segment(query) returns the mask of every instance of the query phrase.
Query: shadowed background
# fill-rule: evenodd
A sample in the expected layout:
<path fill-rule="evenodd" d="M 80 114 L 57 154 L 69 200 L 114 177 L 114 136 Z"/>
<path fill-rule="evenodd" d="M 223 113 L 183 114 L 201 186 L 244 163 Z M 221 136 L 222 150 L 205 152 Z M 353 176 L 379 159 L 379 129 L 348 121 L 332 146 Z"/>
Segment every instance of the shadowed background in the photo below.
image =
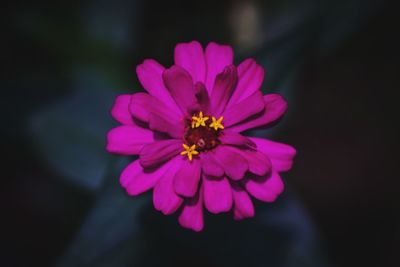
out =
<path fill-rule="evenodd" d="M 2 55 L 3 69 L 1 105 L 3 117 L 1 136 L 2 144 L 1 235 L 0 266 L 274 266 L 278 267 L 317 266 L 399 266 L 398 254 L 400 238 L 400 196 L 396 154 L 398 121 L 396 103 L 400 82 L 399 69 L 398 12 L 389 1 L 358 0 L 210 1 L 163 1 L 94 0 L 90 1 L 14 1 L 6 6 L 3 13 L 3 41 L 7 46 Z M 134 68 L 146 58 L 154 58 L 167 66 L 172 64 L 175 43 L 195 40 L 205 45 L 210 41 L 229 44 L 234 47 L 236 64 L 246 57 L 253 57 L 267 70 L 262 92 L 277 92 L 283 94 L 289 103 L 288 113 L 277 127 L 255 134 L 293 145 L 298 151 L 293 170 L 283 175 L 287 191 L 273 204 L 256 203 L 256 217 L 236 223 L 229 215 L 205 216 L 205 230 L 201 233 L 193 233 L 179 227 L 175 217 L 162 215 L 153 209 L 150 194 L 130 199 L 119 186 L 118 175 L 129 159 L 107 154 L 104 149 L 105 133 L 115 125 L 108 112 L 116 95 L 141 90 Z"/>

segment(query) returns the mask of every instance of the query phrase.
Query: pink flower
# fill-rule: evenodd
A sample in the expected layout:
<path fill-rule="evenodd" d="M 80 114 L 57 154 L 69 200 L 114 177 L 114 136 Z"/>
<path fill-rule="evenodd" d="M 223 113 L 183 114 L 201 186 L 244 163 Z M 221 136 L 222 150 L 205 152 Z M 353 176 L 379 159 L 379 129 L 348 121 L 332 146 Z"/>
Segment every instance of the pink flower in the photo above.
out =
<path fill-rule="evenodd" d="M 203 229 L 203 205 L 210 213 L 233 212 L 235 220 L 254 216 L 254 207 L 250 196 L 265 202 L 273 202 L 285 188 L 279 173 L 290 170 L 296 150 L 291 146 L 259 138 L 241 135 L 247 130 L 268 127 L 281 118 L 287 108 L 285 100 L 278 94 L 262 95 L 260 89 L 264 76 L 264 69 L 252 59 L 246 59 L 236 67 L 233 64 L 233 52 L 230 46 L 209 43 L 204 51 L 198 42 L 194 41 L 189 43 L 180 43 L 175 48 L 175 64 L 167 70 L 153 59 L 147 59 L 137 67 L 137 75 L 146 92 L 118 96 L 111 111 L 112 116 L 122 125 L 110 130 L 107 136 L 107 151 L 123 155 L 139 155 L 138 159 L 129 164 L 122 172 L 120 182 L 130 196 L 135 196 L 153 188 L 153 202 L 156 209 L 167 215 L 175 212 L 179 209 L 179 223 L 184 227 L 199 231 Z"/>

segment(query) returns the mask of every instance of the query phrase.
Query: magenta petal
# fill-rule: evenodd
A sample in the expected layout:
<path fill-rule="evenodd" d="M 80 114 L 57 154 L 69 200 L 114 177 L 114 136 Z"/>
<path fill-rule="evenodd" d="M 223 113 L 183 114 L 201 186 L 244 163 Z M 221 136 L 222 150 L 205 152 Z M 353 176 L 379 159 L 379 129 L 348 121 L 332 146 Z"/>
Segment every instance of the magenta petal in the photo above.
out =
<path fill-rule="evenodd" d="M 196 196 L 190 199 L 185 202 L 181 213 L 178 220 L 181 226 L 198 232 L 202 230 L 204 226 L 203 211 L 203 191 L 202 186 L 199 191 L 196 195 Z"/>
<path fill-rule="evenodd" d="M 281 178 L 277 172 L 273 170 L 268 177 L 263 177 L 262 179 L 256 178 L 245 179 L 244 183 L 245 187 L 248 192 L 254 197 L 259 200 L 266 202 L 271 202 L 275 201 L 278 196 L 283 192 L 284 186 L 283 182 Z"/>
<path fill-rule="evenodd" d="M 283 97 L 277 94 L 271 94 L 264 96 L 265 107 L 264 111 L 260 113 L 260 115 L 254 118 L 250 118 L 244 121 L 233 126 L 229 127 L 229 129 L 236 132 L 240 132 L 254 128 L 265 127 L 269 126 L 272 123 L 280 119 L 285 112 L 287 108 L 287 104 Z"/>
<path fill-rule="evenodd" d="M 279 172 L 287 171 L 291 169 L 293 163 L 293 159 L 296 154 L 296 150 L 292 147 L 288 145 L 282 143 L 274 142 L 269 140 L 253 137 L 249 138 L 257 145 L 257 149 L 264 154 L 270 159 L 274 169 Z"/>
<path fill-rule="evenodd" d="M 238 103 L 254 93 L 259 90 L 261 86 L 264 79 L 264 69 L 259 65 L 252 59 L 246 59 L 237 67 L 238 73 L 238 83 L 236 89 L 229 102 L 228 107 L 230 107 L 235 104 Z"/>
<path fill-rule="evenodd" d="M 134 155 L 139 154 L 143 146 L 149 143 L 154 142 L 154 133 L 147 129 L 145 129 L 136 125 L 132 124 L 133 125 L 125 125 L 113 128 L 107 134 L 107 142 L 106 149 L 108 152 L 120 154 L 125 155 Z"/>
<path fill-rule="evenodd" d="M 138 78 L 143 87 L 148 93 L 164 103 L 171 111 L 180 115 L 180 111 L 178 107 L 168 91 L 164 85 L 162 77 L 162 73 L 164 72 L 165 68 L 156 61 L 151 59 L 147 59 L 141 64 L 137 66 L 136 70 Z"/>
<path fill-rule="evenodd" d="M 211 94 L 211 108 L 213 116 L 218 117 L 222 114 L 225 109 L 227 102 L 228 102 L 237 83 L 237 71 L 235 66 L 231 65 L 224 69 L 224 71 L 217 75 Z"/>
<path fill-rule="evenodd" d="M 156 98 L 146 93 L 137 93 L 132 95 L 131 101 L 129 106 L 131 114 L 136 118 L 140 120 L 145 122 L 149 122 L 150 116 L 151 113 L 156 114 L 165 120 L 172 121 L 176 123 L 180 121 L 183 115 L 175 113 L 171 110 L 162 102 Z"/>
<path fill-rule="evenodd" d="M 140 164 L 138 159 L 125 168 L 121 174 L 120 181 L 121 185 L 125 188 L 128 194 L 134 196 L 142 193 L 154 187 L 156 183 L 164 174 L 169 168 L 169 162 L 163 165 L 156 169 L 150 170 L 144 170 Z"/>
<path fill-rule="evenodd" d="M 243 178 L 249 166 L 245 158 L 235 151 L 226 146 L 220 145 L 215 150 L 215 159 L 224 170 L 227 176 L 234 180 L 239 180 Z"/>
<path fill-rule="evenodd" d="M 180 169 L 176 174 L 174 178 L 174 188 L 176 193 L 182 196 L 187 197 L 193 197 L 198 190 L 198 185 L 200 180 L 201 170 L 200 159 L 195 159 L 191 161 L 187 159 L 182 157 L 183 162 Z"/>
<path fill-rule="evenodd" d="M 247 160 L 249 166 L 249 170 L 250 172 L 259 176 L 263 176 L 269 173 L 272 169 L 272 164 L 269 158 L 264 154 L 258 151 L 252 150 L 248 150 L 233 148 L 234 149 Z"/>
<path fill-rule="evenodd" d="M 255 213 L 254 208 L 254 206 L 250 197 L 247 193 L 241 186 L 234 184 L 232 184 L 232 192 L 234 204 L 234 219 L 238 220 L 246 218 L 253 217 Z"/>
<path fill-rule="evenodd" d="M 124 95 L 120 95 L 116 98 L 112 108 L 111 110 L 111 114 L 114 119 L 122 124 L 129 125 L 133 124 L 132 117 L 132 116 L 129 111 L 129 106 L 131 99 L 131 95 L 125 94 Z"/>
<path fill-rule="evenodd" d="M 174 213 L 178 209 L 182 203 L 183 199 L 175 193 L 173 185 L 174 176 L 181 166 L 182 161 L 178 160 L 174 160 L 169 163 L 171 165 L 167 172 L 160 178 L 154 188 L 153 193 L 153 202 L 155 209 L 161 212 L 166 215 Z"/>
<path fill-rule="evenodd" d="M 166 133 L 173 138 L 177 139 L 182 138 L 183 134 L 183 125 L 182 125 L 168 121 L 156 114 L 152 113 L 151 112 L 149 119 L 149 128 L 152 130 L 161 132 Z"/>
<path fill-rule="evenodd" d="M 253 94 L 244 100 L 240 102 L 229 107 L 229 109 L 226 109 L 223 114 L 224 118 L 223 122 L 225 127 L 228 128 L 232 125 L 236 124 L 246 119 L 250 119 L 250 117 L 259 113 L 265 109 L 265 105 L 262 93 L 258 91 Z"/>
<path fill-rule="evenodd" d="M 230 210 L 232 206 L 232 192 L 230 184 L 226 177 L 222 177 L 217 179 L 213 178 L 203 175 L 203 186 L 204 202 L 205 206 L 210 212 L 215 214 L 223 212 L 226 212 Z"/>
<path fill-rule="evenodd" d="M 202 170 L 205 174 L 210 176 L 219 177 L 223 176 L 224 172 L 224 170 L 223 169 L 215 159 L 214 153 L 211 151 L 207 151 L 209 152 L 204 152 L 200 154 L 200 158 L 202 169 Z"/>
<path fill-rule="evenodd" d="M 204 53 L 202 47 L 200 43 L 196 41 L 194 41 L 187 43 L 181 43 L 176 45 L 174 54 L 174 58 L 175 64 L 185 69 L 192 77 L 194 82 L 204 82 L 205 80 L 206 69 Z"/>
<path fill-rule="evenodd" d="M 255 143 L 248 138 L 238 133 L 234 132 L 225 131 L 220 135 L 219 140 L 220 140 L 222 144 L 224 144 L 242 147 L 247 147 L 252 149 L 256 149 L 256 147 Z"/>
<path fill-rule="evenodd" d="M 195 91 L 195 95 L 201 111 L 206 112 L 208 111 L 210 103 L 210 101 L 208 93 L 203 83 L 199 82 L 197 82 L 194 87 Z"/>
<path fill-rule="evenodd" d="M 205 52 L 206 64 L 207 68 L 206 83 L 207 92 L 211 92 L 215 81 L 216 76 L 223 71 L 225 67 L 233 64 L 233 52 L 231 47 L 227 45 L 219 45 L 213 42 L 212 42 L 207 45 Z"/>
<path fill-rule="evenodd" d="M 170 159 L 181 152 L 182 148 L 182 140 L 170 139 L 166 140 L 157 141 L 153 143 L 145 145 L 140 152 L 139 158 L 141 165 L 145 168 L 156 166 Z"/>
<path fill-rule="evenodd" d="M 193 106 L 197 104 L 197 101 L 194 88 L 193 81 L 189 73 L 182 68 L 178 66 L 172 66 L 172 67 L 164 71 L 163 76 L 164 82 L 169 91 L 177 104 L 183 113 L 183 114 L 187 114 L 188 110 L 193 109 Z"/>

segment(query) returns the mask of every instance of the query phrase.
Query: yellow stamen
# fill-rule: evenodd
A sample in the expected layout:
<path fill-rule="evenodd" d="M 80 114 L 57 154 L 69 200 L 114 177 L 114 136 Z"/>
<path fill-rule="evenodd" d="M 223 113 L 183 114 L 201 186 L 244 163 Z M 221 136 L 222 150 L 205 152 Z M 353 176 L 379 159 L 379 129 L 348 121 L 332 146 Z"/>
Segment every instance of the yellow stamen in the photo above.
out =
<path fill-rule="evenodd" d="M 192 116 L 192 121 L 191 126 L 192 128 L 196 128 L 202 126 L 206 126 L 205 122 L 210 118 L 208 117 L 203 117 L 203 114 L 200 110 L 198 118 L 197 116 Z"/>
<path fill-rule="evenodd" d="M 193 157 L 193 155 L 197 155 L 200 153 L 194 149 L 196 149 L 196 145 L 193 145 L 189 147 L 188 145 L 184 144 L 182 144 L 182 145 L 185 150 L 180 153 L 182 155 L 188 154 L 187 155 L 190 161 L 192 161 Z"/>
<path fill-rule="evenodd" d="M 223 120 L 223 116 L 222 116 L 217 120 L 213 115 L 212 119 L 212 123 L 208 126 L 210 127 L 217 131 L 219 129 L 224 129 L 224 127 L 221 122 Z"/>

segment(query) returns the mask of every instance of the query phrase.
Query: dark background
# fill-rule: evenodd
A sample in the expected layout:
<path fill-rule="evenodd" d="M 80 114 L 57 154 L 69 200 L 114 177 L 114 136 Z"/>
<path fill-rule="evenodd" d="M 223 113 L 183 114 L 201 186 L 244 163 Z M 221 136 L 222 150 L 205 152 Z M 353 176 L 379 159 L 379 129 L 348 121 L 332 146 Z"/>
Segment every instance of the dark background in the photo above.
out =
<path fill-rule="evenodd" d="M 356 0 L 341 1 L 293 0 L 269 1 L 177 1 L 86 0 L 82 1 L 12 1 L 5 5 L 2 14 L 3 38 L 1 106 L 3 117 L 1 133 L 2 144 L 1 231 L 0 266 L 7 266 L 312 266 L 400 266 L 398 255 L 400 247 L 400 196 L 398 170 L 398 92 L 400 88 L 399 61 L 399 11 L 390 1 Z M 108 112 L 116 95 L 141 90 L 134 69 L 146 58 L 155 58 L 167 66 L 172 64 L 174 44 L 196 39 L 205 45 L 210 41 L 230 44 L 234 47 L 236 64 L 245 57 L 253 57 L 267 69 L 263 92 L 280 92 L 289 101 L 289 111 L 279 126 L 269 131 L 256 133 L 295 146 L 299 152 L 293 170 L 283 175 L 287 189 L 275 204 L 256 203 L 256 218 L 236 223 L 228 215 L 206 216 L 205 230 L 201 233 L 193 233 L 179 227 L 174 216 L 166 217 L 154 211 L 149 194 L 135 198 L 128 198 L 118 184 L 118 175 L 128 160 L 104 153 L 105 132 L 115 125 Z"/>

